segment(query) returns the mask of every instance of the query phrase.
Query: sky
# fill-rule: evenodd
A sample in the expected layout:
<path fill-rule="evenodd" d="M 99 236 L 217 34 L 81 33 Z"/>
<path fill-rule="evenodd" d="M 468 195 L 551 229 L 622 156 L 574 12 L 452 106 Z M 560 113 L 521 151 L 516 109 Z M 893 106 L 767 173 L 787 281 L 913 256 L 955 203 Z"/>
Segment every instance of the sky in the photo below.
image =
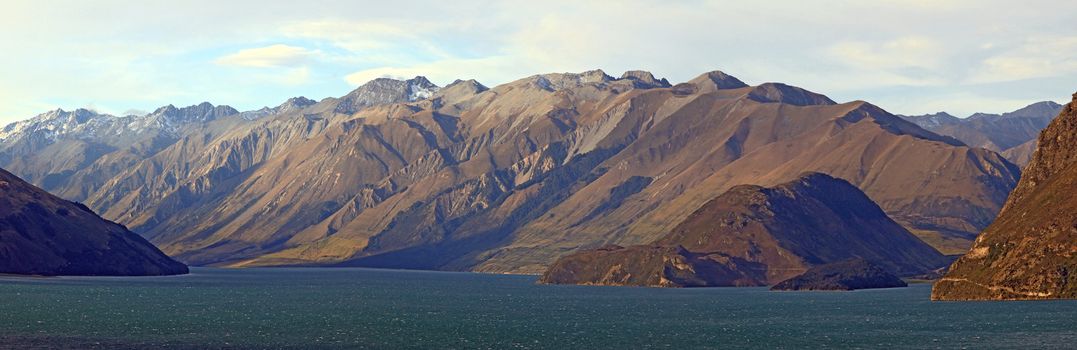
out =
<path fill-rule="evenodd" d="M 440 85 L 472 77 L 491 87 L 535 74 L 601 69 L 616 77 L 626 70 L 641 69 L 680 83 L 707 71 L 721 70 L 751 84 L 782 82 L 822 93 L 840 102 L 865 100 L 898 114 L 918 114 L 946 111 L 962 117 L 977 112 L 1000 113 L 1045 100 L 1068 102 L 1077 85 L 1077 1 L 942 1 L 441 1 L 110 1 L 5 0 L 0 22 L 0 123 L 4 124 L 58 108 L 87 108 L 111 114 L 145 113 L 167 104 L 185 106 L 207 101 L 246 110 L 278 105 L 289 97 L 304 96 L 314 99 L 341 96 L 372 78 L 425 76 Z"/>

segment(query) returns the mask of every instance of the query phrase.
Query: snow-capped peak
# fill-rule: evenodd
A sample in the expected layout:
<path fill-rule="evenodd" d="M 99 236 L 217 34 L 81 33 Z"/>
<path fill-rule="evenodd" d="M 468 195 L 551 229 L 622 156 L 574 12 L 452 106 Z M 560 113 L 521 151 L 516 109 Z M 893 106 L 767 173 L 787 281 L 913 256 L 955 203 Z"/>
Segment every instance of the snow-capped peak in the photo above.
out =
<path fill-rule="evenodd" d="M 411 102 L 429 98 L 441 89 L 420 76 L 415 79 L 409 80 L 408 89 L 408 101 Z M 421 77 L 422 81 L 415 81 Z"/>

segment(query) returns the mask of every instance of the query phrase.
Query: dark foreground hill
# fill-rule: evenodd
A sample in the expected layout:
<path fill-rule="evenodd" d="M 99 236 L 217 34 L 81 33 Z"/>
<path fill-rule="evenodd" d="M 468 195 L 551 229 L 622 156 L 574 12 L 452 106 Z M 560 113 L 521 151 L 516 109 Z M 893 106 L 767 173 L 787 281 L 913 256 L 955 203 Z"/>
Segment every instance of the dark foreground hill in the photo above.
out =
<path fill-rule="evenodd" d="M 129 276 L 185 274 L 189 271 L 186 266 L 171 259 L 140 236 L 129 231 L 124 227 L 101 218 L 83 205 L 65 201 L 27 183 L 0 168 L 0 273 L 7 274 L 45 275 L 92 275 Z"/>
<path fill-rule="evenodd" d="M 793 181 L 771 188 L 750 185 L 738 186 L 710 201 L 662 238 L 647 246 L 609 247 L 570 254 L 556 261 L 541 279 L 542 283 L 565 284 L 623 285 L 669 287 L 770 285 L 800 274 L 812 267 L 857 258 L 869 259 L 888 270 L 903 275 L 919 274 L 945 265 L 949 260 L 892 220 L 869 198 L 848 182 L 818 173 L 808 173 Z"/>

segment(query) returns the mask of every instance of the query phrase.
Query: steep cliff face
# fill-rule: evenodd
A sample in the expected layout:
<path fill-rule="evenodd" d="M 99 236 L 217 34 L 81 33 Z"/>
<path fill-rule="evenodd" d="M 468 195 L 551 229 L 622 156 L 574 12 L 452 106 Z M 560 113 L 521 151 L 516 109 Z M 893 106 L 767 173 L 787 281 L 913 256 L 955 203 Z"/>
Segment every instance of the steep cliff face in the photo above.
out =
<path fill-rule="evenodd" d="M 104 220 L 84 206 L 60 199 L 25 182 L 0 168 L 0 273 L 9 274 L 44 275 L 104 275 L 129 276 L 185 274 L 188 270 L 186 266 L 171 259 L 141 237 L 120 225 Z"/>
<path fill-rule="evenodd" d="M 665 236 L 651 245 L 584 251 L 565 256 L 554 263 L 541 279 L 542 283 L 556 283 L 657 286 L 726 286 L 774 284 L 802 273 L 812 267 L 857 258 L 873 261 L 887 270 L 902 275 L 918 274 L 946 265 L 946 258 L 893 221 L 863 193 L 847 182 L 820 173 L 810 173 L 792 182 L 769 188 L 748 185 L 736 187 L 707 203 Z"/>
<path fill-rule="evenodd" d="M 1073 99 L 1040 135 L 1037 148 L 1017 187 L 1010 196 L 995 222 L 984 231 L 971 250 L 952 265 L 949 271 L 933 288 L 932 299 L 939 300 L 1077 298 L 1077 198 L 1074 194 L 1077 187 L 1077 93 Z"/>

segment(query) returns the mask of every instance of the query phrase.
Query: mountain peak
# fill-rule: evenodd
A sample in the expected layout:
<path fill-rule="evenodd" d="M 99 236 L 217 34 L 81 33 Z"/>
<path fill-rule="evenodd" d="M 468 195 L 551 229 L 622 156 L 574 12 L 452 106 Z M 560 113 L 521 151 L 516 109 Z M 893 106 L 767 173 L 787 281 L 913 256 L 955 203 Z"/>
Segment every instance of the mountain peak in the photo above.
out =
<path fill-rule="evenodd" d="M 411 79 L 405 80 L 383 77 L 368 81 L 340 99 L 337 106 L 334 110 L 339 113 L 351 114 L 370 106 L 397 103 L 412 102 L 429 98 L 441 88 L 422 76 L 417 76 Z"/>
<path fill-rule="evenodd" d="M 749 86 L 737 78 L 720 71 L 716 70 L 714 71 L 706 72 L 689 81 L 689 83 L 696 85 L 698 89 L 704 92 L 708 92 L 725 89 L 733 89 L 747 87 Z"/>
<path fill-rule="evenodd" d="M 1042 118 L 1042 116 L 1055 116 L 1063 106 L 1053 101 L 1040 101 L 1029 105 L 1014 111 L 1002 114 L 1002 117 L 1011 118 Z"/>
<path fill-rule="evenodd" d="M 625 80 L 623 79 L 631 80 L 636 87 L 639 88 L 671 87 L 672 85 L 664 78 L 657 80 L 651 72 L 640 70 L 631 70 L 623 73 L 619 80 Z"/>
<path fill-rule="evenodd" d="M 613 80 L 613 78 L 607 74 L 601 69 L 595 69 L 580 73 L 579 75 L 584 78 L 591 82 L 608 81 Z"/>
<path fill-rule="evenodd" d="M 297 106 L 313 104 L 317 102 L 303 96 L 298 96 L 290 98 L 283 103 L 282 106 L 287 105 L 297 105 Z"/>
<path fill-rule="evenodd" d="M 416 76 L 415 78 L 407 80 L 408 90 L 407 101 L 410 102 L 429 98 L 441 88 L 429 81 L 426 77 L 420 76 Z"/>
<path fill-rule="evenodd" d="M 616 79 L 608 75 L 600 69 L 586 71 L 581 73 L 550 73 L 537 75 L 526 78 L 523 81 L 530 83 L 544 90 L 553 91 L 582 86 L 588 84 L 596 84 L 607 83 Z"/>
<path fill-rule="evenodd" d="M 438 90 L 433 97 L 439 98 L 441 103 L 455 104 L 477 94 L 479 94 L 490 89 L 474 79 L 462 80 L 457 78 L 457 80 Z"/>
<path fill-rule="evenodd" d="M 957 117 L 947 112 L 943 111 L 939 111 L 939 112 L 928 114 L 922 115 L 922 117 L 939 118 L 945 118 L 949 119 L 952 118 L 956 119 Z"/>
<path fill-rule="evenodd" d="M 177 109 L 173 104 L 170 104 L 163 106 L 156 109 L 152 114 L 160 114 L 175 110 Z"/>
<path fill-rule="evenodd" d="M 446 89 L 458 87 L 465 86 L 469 89 L 474 90 L 478 92 L 484 91 L 490 89 L 474 79 L 469 79 L 465 80 L 457 79 L 443 88 Z"/>
<path fill-rule="evenodd" d="M 422 85 L 429 86 L 433 86 L 436 84 L 434 84 L 428 80 L 429 79 L 424 76 L 415 76 L 414 78 L 406 80 L 409 84 Z"/>
<path fill-rule="evenodd" d="M 756 87 L 748 93 L 748 98 L 761 103 L 784 103 L 799 106 L 822 105 L 834 105 L 836 102 L 821 94 L 815 93 L 801 88 L 780 83 L 765 83 Z"/>
<path fill-rule="evenodd" d="M 159 108 L 149 115 L 151 116 L 161 118 L 169 122 L 204 122 L 239 113 L 240 112 L 231 107 L 226 105 L 215 106 L 208 102 L 203 102 L 199 104 L 178 108 L 171 104 Z"/>

